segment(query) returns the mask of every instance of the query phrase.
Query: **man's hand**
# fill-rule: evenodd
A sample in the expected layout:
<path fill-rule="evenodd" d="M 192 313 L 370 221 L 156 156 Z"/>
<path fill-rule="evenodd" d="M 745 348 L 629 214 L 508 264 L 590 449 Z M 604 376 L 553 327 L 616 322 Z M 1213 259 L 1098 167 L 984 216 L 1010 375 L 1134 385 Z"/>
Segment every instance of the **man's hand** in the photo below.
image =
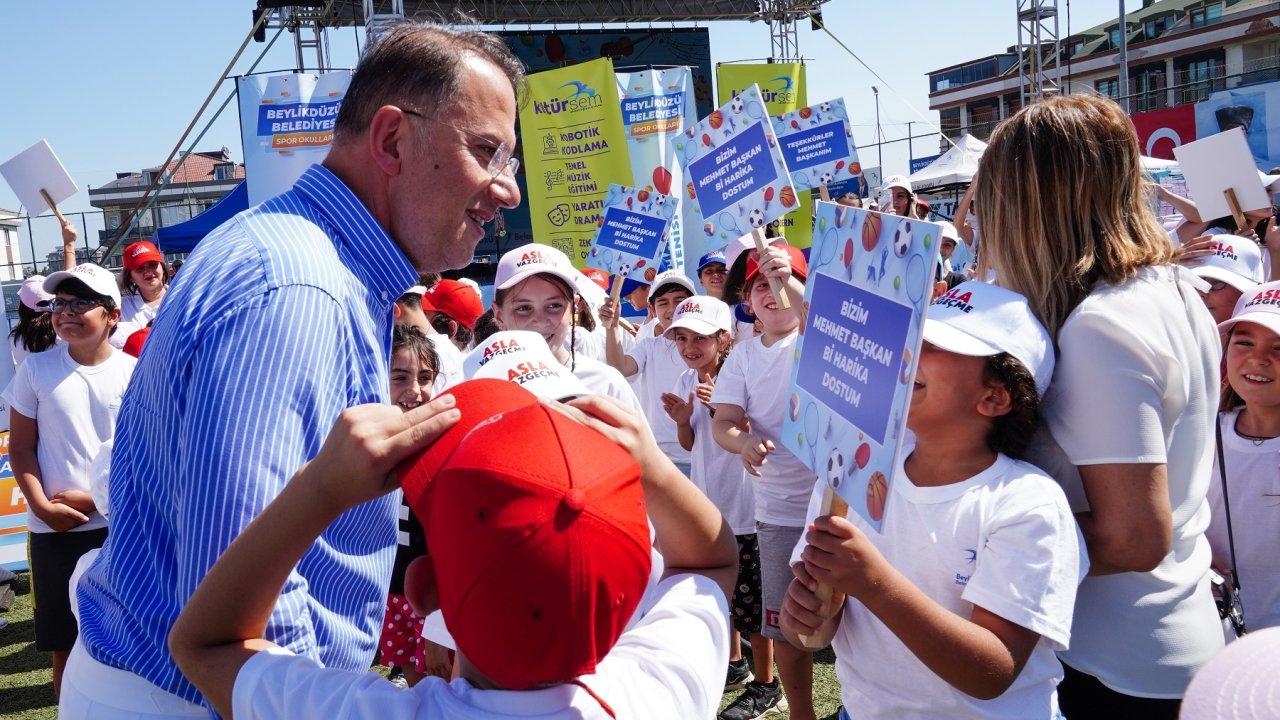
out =
<path fill-rule="evenodd" d="M 393 472 L 397 465 L 414 453 L 425 449 L 456 422 L 460 415 L 452 395 L 446 394 L 406 413 L 391 405 L 369 404 L 348 408 L 342 412 L 317 456 L 301 470 L 296 480 L 313 483 L 339 512 L 382 496 L 395 489 L 399 481 Z"/>
<path fill-rule="evenodd" d="M 672 393 L 662 393 L 661 398 L 664 410 L 671 419 L 678 425 L 687 425 L 690 423 L 693 411 L 693 393 L 690 394 L 687 401 Z"/>
<path fill-rule="evenodd" d="M 743 434 L 739 453 L 744 467 L 749 474 L 756 477 L 760 476 L 758 468 L 767 462 L 767 456 L 776 448 L 770 440 L 763 440 L 752 434 Z"/>
<path fill-rule="evenodd" d="M 78 234 L 74 227 L 70 221 L 64 221 L 61 226 L 61 232 L 64 248 L 66 247 L 73 246 L 78 238 Z"/>
<path fill-rule="evenodd" d="M 845 518 L 836 516 L 823 516 L 816 520 L 806 536 L 807 545 L 802 552 L 805 570 L 814 580 L 850 597 L 864 599 L 884 588 L 893 575 L 893 568 L 869 539 Z"/>
<path fill-rule="evenodd" d="M 635 411 L 612 398 L 598 395 L 590 395 L 573 399 L 565 403 L 554 403 L 550 406 L 565 413 L 585 425 L 594 429 L 629 452 L 640 467 L 643 478 L 652 478 L 672 463 L 658 446 L 646 422 Z"/>

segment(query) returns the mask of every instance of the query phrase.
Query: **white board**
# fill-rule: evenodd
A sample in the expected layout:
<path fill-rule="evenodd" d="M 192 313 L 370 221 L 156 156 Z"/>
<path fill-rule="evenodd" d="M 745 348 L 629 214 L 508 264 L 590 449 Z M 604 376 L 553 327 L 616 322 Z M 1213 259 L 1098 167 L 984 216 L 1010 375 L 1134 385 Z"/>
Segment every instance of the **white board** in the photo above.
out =
<path fill-rule="evenodd" d="M 32 146 L 0 165 L 0 173 L 8 183 L 26 211 L 32 217 L 52 210 L 41 196 L 40 189 L 46 190 L 55 204 L 60 203 L 79 192 L 77 186 L 46 140 L 42 139 Z"/>
<path fill-rule="evenodd" d="M 1196 204 L 1200 217 L 1206 220 L 1232 215 L 1224 193 L 1227 189 L 1232 189 L 1243 213 L 1270 207 L 1270 200 L 1258 177 L 1258 173 L 1242 128 L 1233 129 L 1174 148 L 1174 152 L 1185 178 L 1187 188 Z"/>

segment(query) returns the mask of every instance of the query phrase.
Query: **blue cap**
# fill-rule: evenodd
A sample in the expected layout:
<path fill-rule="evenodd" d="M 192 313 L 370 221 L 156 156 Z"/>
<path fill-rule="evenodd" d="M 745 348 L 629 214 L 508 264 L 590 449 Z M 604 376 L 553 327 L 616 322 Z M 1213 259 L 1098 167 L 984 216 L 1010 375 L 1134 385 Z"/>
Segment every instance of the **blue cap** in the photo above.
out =
<path fill-rule="evenodd" d="M 708 265 L 713 263 L 717 263 L 728 266 L 725 254 L 721 251 L 713 251 L 702 256 L 698 264 L 697 269 L 698 273 Z"/>

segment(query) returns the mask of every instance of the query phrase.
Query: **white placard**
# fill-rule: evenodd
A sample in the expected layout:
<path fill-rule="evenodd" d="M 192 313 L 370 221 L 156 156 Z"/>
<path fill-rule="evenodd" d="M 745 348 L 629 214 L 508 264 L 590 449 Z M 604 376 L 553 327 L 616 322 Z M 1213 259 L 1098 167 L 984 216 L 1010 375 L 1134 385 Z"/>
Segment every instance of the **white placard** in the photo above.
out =
<path fill-rule="evenodd" d="M 30 217 L 52 210 L 40 194 L 41 188 L 48 193 L 55 204 L 62 202 L 78 192 L 77 186 L 46 140 L 42 139 L 32 146 L 0 165 L 0 173 L 8 183 Z"/>
<path fill-rule="evenodd" d="M 1224 194 L 1227 189 L 1233 189 L 1242 212 L 1247 212 L 1270 207 L 1270 200 L 1260 181 L 1243 129 L 1234 129 L 1173 148 L 1185 179 L 1187 189 L 1195 202 L 1200 217 L 1206 220 L 1233 215 Z"/>

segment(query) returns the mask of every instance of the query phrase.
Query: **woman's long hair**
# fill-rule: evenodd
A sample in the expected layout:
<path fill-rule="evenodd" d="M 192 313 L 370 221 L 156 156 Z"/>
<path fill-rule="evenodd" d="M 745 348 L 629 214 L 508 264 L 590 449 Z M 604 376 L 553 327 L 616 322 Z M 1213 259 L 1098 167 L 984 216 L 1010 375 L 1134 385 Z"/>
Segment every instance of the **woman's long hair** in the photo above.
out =
<path fill-rule="evenodd" d="M 979 274 L 995 269 L 998 283 L 1025 296 L 1035 314 L 1054 338 L 1070 313 L 1100 281 L 1117 284 L 1135 276 L 1141 268 L 1171 262 L 1176 251 L 1148 204 L 1143 182 L 1138 142 L 1131 120 L 1117 104 L 1094 94 L 1052 98 L 1026 107 L 997 127 L 981 160 L 976 181 L 975 201 L 983 242 Z"/>
<path fill-rule="evenodd" d="M 32 353 L 42 352 L 52 347 L 56 341 L 56 334 L 51 323 L 51 314 L 30 309 L 25 304 L 19 303 L 18 308 L 19 322 L 10 332 L 9 337 L 16 342 L 20 342 L 23 348 Z"/>

